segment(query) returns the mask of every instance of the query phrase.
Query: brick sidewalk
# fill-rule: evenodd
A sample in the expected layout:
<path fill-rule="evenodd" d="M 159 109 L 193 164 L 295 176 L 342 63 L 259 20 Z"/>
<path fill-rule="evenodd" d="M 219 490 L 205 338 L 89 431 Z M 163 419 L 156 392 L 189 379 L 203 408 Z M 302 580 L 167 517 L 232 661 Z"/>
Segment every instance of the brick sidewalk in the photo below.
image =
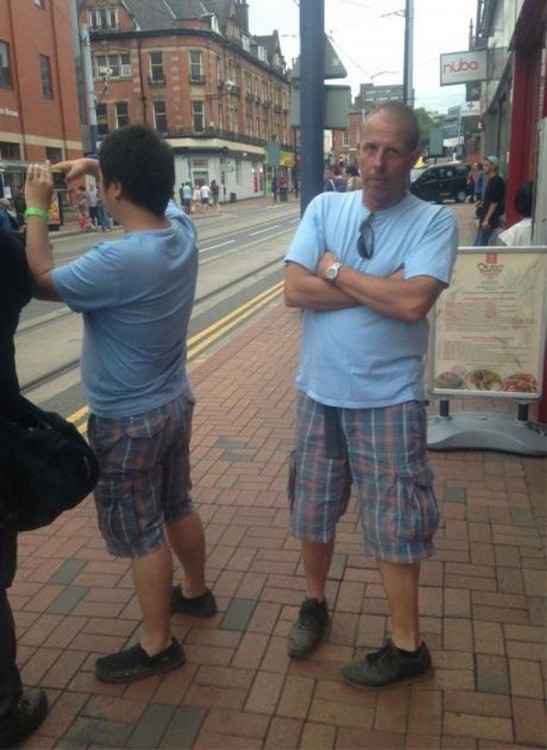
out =
<path fill-rule="evenodd" d="M 191 379 L 198 399 L 192 447 L 194 494 L 205 524 L 208 549 L 207 577 L 217 596 L 220 613 L 210 622 L 177 615 L 173 619 L 174 634 L 184 643 L 188 664 L 175 672 L 128 686 L 99 683 L 93 676 L 95 658 L 135 642 L 141 621 L 127 561 L 110 558 L 104 551 L 90 499 L 47 528 L 20 536 L 20 567 L 10 595 L 17 621 L 19 658 L 25 683 L 46 688 L 52 707 L 44 725 L 23 745 L 28 748 L 309 748 L 474 748 L 543 747 L 545 742 L 544 697 L 545 577 L 541 533 L 545 519 L 545 461 L 485 452 L 433 453 L 432 457 L 443 521 L 436 537 L 437 555 L 423 564 L 421 597 L 422 627 L 437 668 L 435 678 L 415 686 L 365 692 L 352 689 L 341 682 L 341 667 L 364 649 L 378 647 L 390 629 L 387 606 L 374 561 L 362 554 L 357 518 L 353 510 L 341 521 L 327 593 L 333 616 L 329 639 L 308 662 L 291 662 L 286 653 L 286 637 L 303 595 L 304 579 L 298 544 L 287 534 L 286 455 L 292 444 L 295 370 L 298 344 L 299 314 L 274 303 L 265 315 L 192 370 Z"/>

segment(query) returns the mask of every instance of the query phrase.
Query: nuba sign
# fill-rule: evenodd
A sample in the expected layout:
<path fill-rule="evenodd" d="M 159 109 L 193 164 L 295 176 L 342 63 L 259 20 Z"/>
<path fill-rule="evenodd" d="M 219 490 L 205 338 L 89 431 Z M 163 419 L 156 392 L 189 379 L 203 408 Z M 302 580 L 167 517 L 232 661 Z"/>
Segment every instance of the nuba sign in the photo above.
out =
<path fill-rule="evenodd" d="M 440 85 L 449 85 L 480 81 L 487 79 L 487 50 L 478 50 L 441 54 L 440 59 Z"/>

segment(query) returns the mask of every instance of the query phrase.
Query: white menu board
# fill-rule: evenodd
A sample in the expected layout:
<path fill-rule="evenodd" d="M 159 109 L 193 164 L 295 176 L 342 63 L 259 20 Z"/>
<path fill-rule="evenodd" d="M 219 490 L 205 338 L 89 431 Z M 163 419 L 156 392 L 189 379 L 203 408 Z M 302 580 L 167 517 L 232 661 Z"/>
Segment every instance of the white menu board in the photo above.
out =
<path fill-rule="evenodd" d="M 518 248 L 493 247 L 489 248 L 460 248 L 450 286 L 437 301 L 432 318 L 429 358 L 429 390 L 433 396 L 474 396 L 533 400 L 541 397 L 545 333 L 547 247 Z"/>

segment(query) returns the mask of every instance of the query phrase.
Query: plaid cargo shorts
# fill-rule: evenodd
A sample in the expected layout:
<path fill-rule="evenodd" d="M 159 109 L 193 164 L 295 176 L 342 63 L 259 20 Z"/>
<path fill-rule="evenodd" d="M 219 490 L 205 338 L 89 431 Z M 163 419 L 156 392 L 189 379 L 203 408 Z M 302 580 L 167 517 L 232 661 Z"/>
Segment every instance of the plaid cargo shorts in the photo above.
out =
<path fill-rule="evenodd" d="M 188 393 L 152 411 L 130 417 L 110 418 L 91 415 L 87 424 L 90 443 L 100 462 L 101 476 L 94 492 L 100 527 L 109 552 L 117 557 L 141 557 L 166 545 L 165 523 L 173 523 L 194 510 L 191 494 L 189 448 L 194 400 Z"/>
<path fill-rule="evenodd" d="M 288 487 L 291 532 L 298 538 L 325 543 L 334 540 L 337 521 L 345 513 L 353 486 L 356 497 L 366 552 L 380 559 L 398 563 L 413 563 L 433 555 L 432 537 L 438 525 L 439 513 L 432 485 L 433 475 L 426 458 L 426 411 L 423 402 L 411 401 L 388 407 L 368 409 L 351 409 L 326 407 L 299 391 L 297 402 L 296 445 L 291 455 Z"/>

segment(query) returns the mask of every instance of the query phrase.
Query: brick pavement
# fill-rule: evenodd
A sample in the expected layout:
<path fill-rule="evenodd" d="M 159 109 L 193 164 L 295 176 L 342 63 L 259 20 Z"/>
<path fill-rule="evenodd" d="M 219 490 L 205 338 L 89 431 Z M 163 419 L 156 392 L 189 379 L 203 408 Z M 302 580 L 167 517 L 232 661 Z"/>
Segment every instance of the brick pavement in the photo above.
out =
<path fill-rule="evenodd" d="M 423 564 L 421 597 L 422 626 L 437 666 L 435 678 L 414 686 L 367 692 L 352 689 L 341 682 L 340 667 L 365 649 L 379 646 L 391 627 L 375 561 L 362 554 L 356 515 L 351 510 L 341 522 L 327 593 L 334 618 L 327 641 L 309 662 L 291 662 L 286 654 L 286 635 L 301 602 L 304 579 L 298 544 L 287 534 L 286 455 L 291 446 L 299 316 L 279 303 L 194 369 L 191 376 L 198 400 L 192 449 L 195 496 L 205 523 L 208 547 L 208 579 L 219 601 L 219 614 L 210 622 L 174 615 L 174 632 L 184 643 L 188 663 L 180 670 L 127 686 L 98 683 L 93 676 L 94 658 L 133 642 L 139 630 L 139 614 L 127 562 L 110 558 L 103 549 L 90 499 L 46 529 L 21 535 L 19 571 L 11 595 L 19 637 L 19 658 L 25 683 L 45 687 L 53 707 L 40 731 L 26 742 L 26 748 L 403 748 L 495 749 L 545 747 L 545 575 L 542 540 L 545 517 L 545 461 L 473 450 L 432 454 L 442 515 L 435 557 Z"/>

